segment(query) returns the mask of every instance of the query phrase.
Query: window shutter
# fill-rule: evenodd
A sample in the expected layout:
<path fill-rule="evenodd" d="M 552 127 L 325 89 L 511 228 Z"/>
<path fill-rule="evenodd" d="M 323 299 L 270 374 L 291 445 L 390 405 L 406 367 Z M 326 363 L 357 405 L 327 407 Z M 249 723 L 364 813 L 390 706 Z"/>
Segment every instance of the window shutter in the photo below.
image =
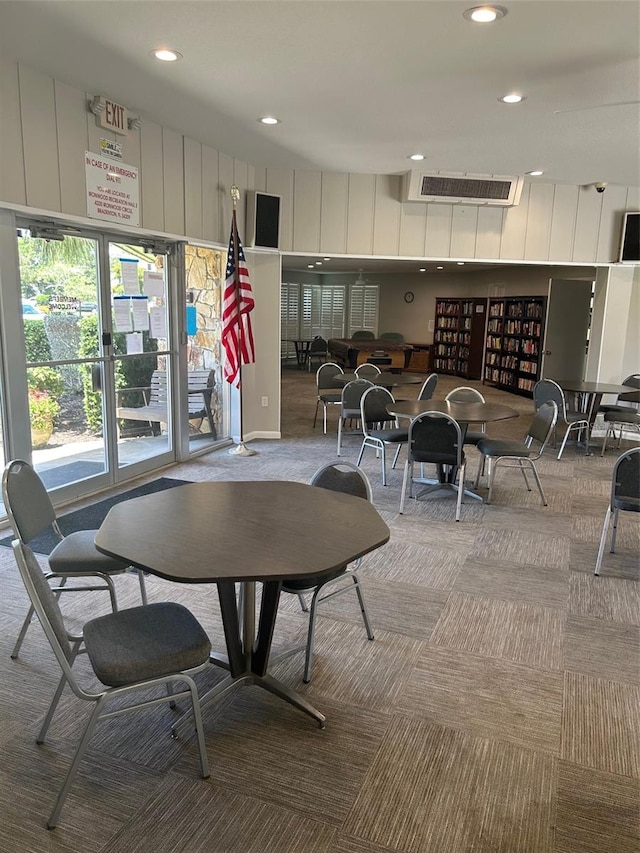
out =
<path fill-rule="evenodd" d="M 367 330 L 373 332 L 377 337 L 378 331 L 379 285 L 375 284 L 361 284 L 357 283 L 350 286 L 349 291 L 349 313 L 348 334 L 350 338 L 354 332 L 360 330 Z"/>

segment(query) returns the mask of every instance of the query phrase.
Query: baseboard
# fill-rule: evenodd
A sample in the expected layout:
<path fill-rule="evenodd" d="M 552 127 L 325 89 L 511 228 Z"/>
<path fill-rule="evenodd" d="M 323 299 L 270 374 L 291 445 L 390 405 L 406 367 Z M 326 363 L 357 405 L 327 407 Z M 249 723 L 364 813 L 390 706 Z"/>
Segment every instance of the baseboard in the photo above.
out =
<path fill-rule="evenodd" d="M 249 442 L 253 440 L 262 439 L 272 440 L 271 439 L 277 440 L 281 439 L 281 432 L 277 431 L 255 431 L 244 435 L 244 442 Z"/>

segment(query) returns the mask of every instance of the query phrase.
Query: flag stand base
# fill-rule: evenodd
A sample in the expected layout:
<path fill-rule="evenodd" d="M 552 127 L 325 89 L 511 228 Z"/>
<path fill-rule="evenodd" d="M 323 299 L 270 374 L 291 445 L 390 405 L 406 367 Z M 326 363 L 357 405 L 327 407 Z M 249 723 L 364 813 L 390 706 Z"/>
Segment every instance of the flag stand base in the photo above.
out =
<path fill-rule="evenodd" d="M 246 457 L 256 455 L 257 451 L 245 445 L 244 442 L 240 442 L 240 443 L 229 450 L 229 455 L 240 456 Z"/>

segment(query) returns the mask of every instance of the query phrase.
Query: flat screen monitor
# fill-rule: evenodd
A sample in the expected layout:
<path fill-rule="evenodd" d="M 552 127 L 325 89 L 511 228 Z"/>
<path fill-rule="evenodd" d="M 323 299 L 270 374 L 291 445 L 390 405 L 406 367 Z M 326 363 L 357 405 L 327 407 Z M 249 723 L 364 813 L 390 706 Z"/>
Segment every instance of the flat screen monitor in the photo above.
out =
<path fill-rule="evenodd" d="M 625 263 L 640 263 L 640 212 L 626 212 L 624 218 L 620 256 L 619 261 Z"/>

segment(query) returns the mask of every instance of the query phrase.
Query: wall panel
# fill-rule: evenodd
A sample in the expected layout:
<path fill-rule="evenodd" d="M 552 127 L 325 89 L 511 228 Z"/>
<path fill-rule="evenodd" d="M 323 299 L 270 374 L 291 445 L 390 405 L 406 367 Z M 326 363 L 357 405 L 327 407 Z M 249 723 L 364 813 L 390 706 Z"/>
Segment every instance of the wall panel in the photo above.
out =
<path fill-rule="evenodd" d="M 294 195 L 293 208 L 294 214 L 293 251 L 303 251 L 320 252 L 320 217 L 322 193 L 322 174 L 318 171 L 296 171 L 294 177 Z"/>
<path fill-rule="evenodd" d="M 182 135 L 172 130 L 162 127 L 163 151 L 165 230 L 170 233 L 185 234 L 185 209 L 184 200 L 185 196 L 184 173 L 184 140 Z"/>
<path fill-rule="evenodd" d="M 202 188 L 203 183 L 202 164 L 202 147 L 200 143 L 184 136 L 184 158 L 185 232 L 188 237 L 194 239 L 202 239 L 203 233 Z"/>
<path fill-rule="evenodd" d="M 225 246 L 229 241 L 233 207 L 230 190 L 234 183 L 234 163 L 233 158 L 219 151 L 218 161 L 219 163 L 219 182 L 218 186 L 219 198 L 219 226 L 221 233 L 221 241 Z M 244 234 L 241 233 L 241 238 L 244 239 Z"/>
<path fill-rule="evenodd" d="M 58 168 L 58 149 L 56 128 L 54 84 L 52 78 L 20 64 L 19 69 L 20 99 L 23 137 L 23 144 L 27 205 L 54 211 L 60 211 L 61 207 L 59 175 Z"/>
<path fill-rule="evenodd" d="M 452 218 L 452 206 L 436 203 L 427 205 L 427 214 L 426 231 L 425 252 L 428 257 L 439 258 L 450 257 Z"/>
<path fill-rule="evenodd" d="M 399 201 L 401 194 L 401 176 L 391 175 L 377 175 L 375 185 L 375 199 L 373 241 L 373 255 L 398 255 L 400 239 L 400 219 L 401 205 Z"/>
<path fill-rule="evenodd" d="M 291 170 L 275 169 L 267 169 L 267 177 L 266 192 L 272 194 L 281 196 L 280 247 L 281 251 L 291 251 L 293 246 L 293 231 L 294 215 L 293 206 L 294 184 L 294 174 Z"/>
<path fill-rule="evenodd" d="M 530 183 L 529 204 L 527 215 L 527 225 L 525 239 L 525 257 L 529 260 L 547 260 L 549 255 L 551 224 L 554 194 L 552 185 L 546 184 Z"/>
<path fill-rule="evenodd" d="M 625 187 L 617 186 L 609 186 L 602 196 L 602 212 L 598 237 L 596 260 L 605 263 L 614 262 L 618 260 L 621 242 L 623 218 L 627 196 L 627 191 Z"/>
<path fill-rule="evenodd" d="M 347 214 L 348 196 L 348 174 L 323 172 L 321 180 L 321 208 L 320 231 L 320 251 L 329 254 L 341 254 L 346 253 Z"/>
<path fill-rule="evenodd" d="M 573 243 L 575 235 L 575 223 L 577 214 L 578 198 L 578 186 L 554 184 L 554 195 L 551 219 L 551 231 L 550 238 L 549 259 L 553 261 L 568 260 L 573 256 Z"/>
<path fill-rule="evenodd" d="M 373 254 L 373 218 L 376 175 L 350 174 L 347 211 L 347 253 L 354 254 Z"/>
<path fill-rule="evenodd" d="M 145 119 L 140 130 L 141 154 L 141 168 L 139 173 L 142 214 L 141 223 L 145 229 L 165 231 L 164 208 L 163 160 L 163 139 L 161 126 Z"/>
<path fill-rule="evenodd" d="M 86 98 L 84 93 L 65 84 L 55 81 L 56 124 L 58 141 L 61 207 L 64 211 L 80 216 L 87 216 L 85 175 L 84 162 L 87 141 L 86 136 Z"/>
<path fill-rule="evenodd" d="M 203 218 L 203 238 L 209 241 L 222 242 L 220 230 L 220 213 L 218 195 L 219 176 L 218 159 L 218 151 L 204 144 L 202 148 L 202 196 Z"/>
<path fill-rule="evenodd" d="M 519 260 L 524 259 L 530 185 L 525 183 L 523 187 L 519 206 L 505 208 L 504 215 L 503 233 L 501 243 L 501 258 Z"/>
<path fill-rule="evenodd" d="M 427 205 L 419 203 L 401 203 L 400 208 L 400 222 L 399 255 L 420 256 L 425 255 L 425 247 L 427 212 Z"/>
<path fill-rule="evenodd" d="M 18 68 L 17 62 L 0 55 L 0 153 L 0 199 L 16 204 L 26 204 L 26 193 L 19 91 Z"/>
<path fill-rule="evenodd" d="M 582 262 L 595 258 L 598 240 L 598 234 L 601 218 L 601 212 L 602 196 L 591 187 L 580 187 L 578 195 L 578 207 L 576 219 L 576 226 L 572 260 Z"/>
<path fill-rule="evenodd" d="M 478 225 L 475 250 L 475 257 L 479 259 L 487 259 L 500 257 L 500 251 L 503 226 L 504 212 L 504 208 L 483 206 L 479 209 L 478 216 Z"/>
<path fill-rule="evenodd" d="M 237 220 L 239 231 L 243 239 L 246 239 L 246 206 L 247 190 L 249 186 L 248 177 L 248 167 L 246 162 L 234 159 L 234 166 L 233 171 L 234 179 L 233 183 L 238 187 L 240 194 L 240 199 L 237 208 Z"/>
<path fill-rule="evenodd" d="M 471 258 L 475 257 L 479 207 L 470 205 L 454 205 L 452 212 L 452 225 L 450 249 L 451 256 L 457 258 Z"/>

